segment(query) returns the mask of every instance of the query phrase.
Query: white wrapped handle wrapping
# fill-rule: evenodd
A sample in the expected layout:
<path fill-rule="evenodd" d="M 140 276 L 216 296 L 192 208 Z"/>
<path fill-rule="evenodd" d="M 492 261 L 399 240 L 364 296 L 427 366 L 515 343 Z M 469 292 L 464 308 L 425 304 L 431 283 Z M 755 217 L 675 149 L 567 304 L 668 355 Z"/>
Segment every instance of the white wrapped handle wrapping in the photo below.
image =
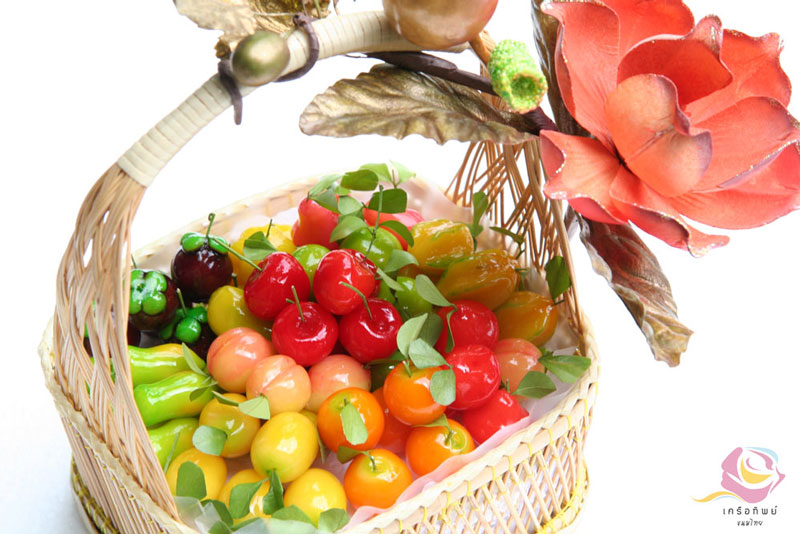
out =
<path fill-rule="evenodd" d="M 216 74 L 206 82 L 177 108 L 163 119 L 133 145 L 117 162 L 118 166 L 137 182 L 147 187 L 166 164 L 195 134 L 232 104 L 231 97 Z M 331 17 L 315 21 L 313 26 L 319 41 L 319 59 L 356 52 L 397 51 L 420 50 L 417 46 L 404 39 L 393 30 L 382 11 L 374 11 Z M 283 74 L 296 71 L 305 64 L 309 56 L 309 39 L 303 30 L 294 30 L 287 39 L 291 58 Z M 248 94 L 256 88 L 241 86 L 242 97 Z"/>

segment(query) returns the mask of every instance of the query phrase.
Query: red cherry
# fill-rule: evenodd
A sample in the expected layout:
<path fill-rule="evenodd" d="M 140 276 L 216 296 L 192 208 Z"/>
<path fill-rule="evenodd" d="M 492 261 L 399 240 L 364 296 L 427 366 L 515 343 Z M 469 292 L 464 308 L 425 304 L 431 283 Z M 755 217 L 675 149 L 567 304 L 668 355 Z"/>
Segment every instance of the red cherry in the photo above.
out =
<path fill-rule="evenodd" d="M 412 209 L 408 209 L 403 213 L 393 214 L 381 213 L 379 222 L 382 222 L 391 220 L 400 222 L 410 229 L 415 225 L 424 220 L 422 215 L 417 211 Z M 376 226 L 377 215 L 377 211 L 364 208 L 363 212 L 364 218 L 368 225 L 372 226 Z M 406 250 L 408 245 L 402 237 L 389 228 L 385 228 L 398 239 L 403 249 Z"/>
<path fill-rule="evenodd" d="M 450 320 L 454 344 L 453 348 L 470 345 L 482 345 L 491 349 L 497 343 L 499 335 L 499 325 L 495 314 L 486 306 L 478 302 L 469 300 L 461 300 L 453 303 L 457 308 Z M 445 353 L 448 336 L 446 315 L 453 309 L 450 307 L 444 307 L 437 312 L 443 322 L 444 328 L 434 347 L 441 353 Z"/>
<path fill-rule="evenodd" d="M 367 363 L 377 359 L 388 358 L 397 348 L 397 333 L 403 324 L 401 316 L 394 306 L 384 300 L 376 298 L 368 298 L 369 313 L 363 305 L 341 318 L 339 326 L 341 343 L 350 355 L 362 363 Z"/>
<path fill-rule="evenodd" d="M 343 282 L 356 288 L 364 295 L 368 296 L 372 294 L 376 286 L 375 275 L 376 270 L 374 264 L 362 254 L 356 251 L 348 249 L 332 250 L 324 256 L 320 262 L 314 277 L 314 295 L 317 302 L 330 312 L 336 315 L 345 315 L 363 306 L 361 298 L 356 292 L 341 283 Z"/>
<path fill-rule="evenodd" d="M 271 320 L 286 307 L 287 300 L 293 300 L 295 296 L 292 290 L 293 286 L 300 301 L 307 300 L 310 294 L 310 284 L 308 276 L 300 263 L 290 254 L 283 252 L 274 252 L 261 261 L 259 265 L 260 271 L 255 268 L 244 288 L 244 296 L 247 306 L 254 315 L 263 320 Z"/>
<path fill-rule="evenodd" d="M 455 348 L 446 358 L 447 362 L 451 365 L 456 377 L 456 399 L 449 407 L 458 410 L 465 410 L 483 405 L 497 389 L 501 380 L 500 366 L 496 356 L 489 348 L 479 345 L 470 345 Z"/>
<path fill-rule="evenodd" d="M 335 319 L 330 313 L 316 303 L 303 301 L 300 305 L 303 314 L 302 319 L 296 304 L 289 304 L 280 312 L 273 323 L 272 336 L 272 341 L 277 353 L 289 356 L 298 364 L 305 367 L 311 366 L 319 362 L 331 353 L 336 343 L 339 329 Z"/>
<path fill-rule="evenodd" d="M 528 416 L 528 412 L 504 389 L 497 389 L 489 398 L 487 402 L 475 408 L 461 412 L 461 423 L 466 427 L 474 439 L 479 442 L 484 442 L 498 431 Z"/>
<path fill-rule="evenodd" d="M 330 240 L 331 234 L 338 223 L 338 214 L 331 211 L 309 198 L 305 198 L 298 206 L 298 213 L 299 219 L 294 225 L 292 231 L 293 242 L 297 247 L 309 244 L 319 244 L 331 250 L 338 248 L 338 244 Z"/>

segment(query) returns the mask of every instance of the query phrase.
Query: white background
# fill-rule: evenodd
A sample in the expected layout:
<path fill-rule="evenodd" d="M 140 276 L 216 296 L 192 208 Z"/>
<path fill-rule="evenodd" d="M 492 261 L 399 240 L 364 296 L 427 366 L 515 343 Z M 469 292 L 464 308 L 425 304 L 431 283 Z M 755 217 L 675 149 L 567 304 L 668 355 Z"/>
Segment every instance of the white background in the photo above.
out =
<path fill-rule="evenodd" d="M 69 449 L 41 374 L 36 347 L 54 304 L 56 266 L 70 235 L 80 203 L 93 182 L 136 139 L 215 71 L 214 33 L 198 29 L 177 14 L 169 0 L 86 0 L 78 2 L 11 2 L 3 11 L 2 138 L 0 149 L 3 242 L 0 308 L 3 336 L 0 401 L 0 525 L 3 532 L 82 532 L 68 483 Z M 765 503 L 780 509 L 760 531 L 778 533 L 800 532 L 800 512 L 789 510 L 800 499 L 800 441 L 797 430 L 799 284 L 797 250 L 800 215 L 792 214 L 766 228 L 734 233 L 730 245 L 700 260 L 648 238 L 671 281 L 683 321 L 696 331 L 679 369 L 656 362 L 621 302 L 590 269 L 582 244 L 573 240 L 580 298 L 595 327 L 602 358 L 601 388 L 587 450 L 592 490 L 579 532 L 736 532 L 735 518 L 721 516 L 721 503 L 700 504 L 691 500 L 719 489 L 721 460 L 736 446 L 763 446 L 777 451 L 786 480 Z M 295 124 L 306 102 L 337 79 L 368 69 L 370 61 L 341 58 L 324 62 L 302 81 L 265 87 L 245 100 L 244 125 L 235 128 L 230 111 L 209 126 L 170 163 L 145 197 L 134 227 L 134 248 L 230 202 L 295 178 L 393 158 L 444 185 L 453 175 L 465 147 L 452 142 L 443 148 L 428 140 L 361 137 L 345 140 L 303 137 Z M 717 11 L 725 25 L 756 36 L 774 30 L 785 38 L 784 69 L 800 81 L 800 39 L 797 8 L 785 0 L 711 2 L 691 1 L 696 18 Z M 532 42 L 528 3 L 523 0 L 503 0 L 490 29 L 495 37 L 511 37 Z M 374 7 L 379 1 L 358 0 L 358 8 Z M 353 9 L 353 0 L 341 0 L 344 8 Z"/>

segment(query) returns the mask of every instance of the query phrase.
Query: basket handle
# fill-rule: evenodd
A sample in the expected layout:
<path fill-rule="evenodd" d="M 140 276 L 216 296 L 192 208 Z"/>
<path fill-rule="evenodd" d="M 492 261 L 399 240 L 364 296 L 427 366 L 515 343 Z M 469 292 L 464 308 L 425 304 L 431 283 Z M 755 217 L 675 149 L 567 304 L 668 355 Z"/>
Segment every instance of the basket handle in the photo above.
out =
<path fill-rule="evenodd" d="M 116 524 L 126 524 L 136 506 L 141 510 L 142 502 L 150 499 L 160 508 L 148 515 L 156 522 L 142 527 L 141 532 L 160 532 L 159 525 L 174 524 L 179 515 L 133 398 L 125 335 L 128 315 L 131 223 L 146 188 L 165 165 L 195 134 L 233 103 L 216 74 L 134 144 L 96 183 L 81 206 L 74 231 L 58 269 L 56 307 L 53 325 L 53 359 L 45 358 L 47 385 L 52 391 L 71 441 L 76 463 L 92 495 L 107 495 L 103 509 Z M 320 43 L 319 58 L 356 52 L 417 51 L 421 49 L 399 36 L 381 11 L 338 16 L 315 21 L 313 27 Z M 283 74 L 295 71 L 304 65 L 309 55 L 309 41 L 304 31 L 294 31 L 288 38 L 290 61 Z M 120 469 L 125 471 L 142 487 L 132 489 L 120 485 L 113 472 Z M 83 347 L 85 327 L 94 358 L 90 359 Z M 255 88 L 243 86 L 242 95 L 249 94 Z M 117 459 L 120 466 L 109 465 L 108 459 Z M 116 373 L 115 379 L 110 378 L 112 367 Z"/>
<path fill-rule="evenodd" d="M 138 141 L 118 160 L 117 165 L 141 185 L 147 187 L 166 164 L 195 134 L 232 104 L 230 96 L 216 74 L 206 82 L 176 109 L 162 120 Z M 319 59 L 356 52 L 400 51 L 421 50 L 394 32 L 383 12 L 375 11 L 338 16 L 314 21 L 313 26 L 320 42 Z M 287 41 L 291 59 L 281 75 L 296 71 L 305 64 L 309 56 L 309 39 L 304 31 L 295 30 L 289 36 Z M 241 87 L 242 96 L 251 93 L 256 87 Z"/>

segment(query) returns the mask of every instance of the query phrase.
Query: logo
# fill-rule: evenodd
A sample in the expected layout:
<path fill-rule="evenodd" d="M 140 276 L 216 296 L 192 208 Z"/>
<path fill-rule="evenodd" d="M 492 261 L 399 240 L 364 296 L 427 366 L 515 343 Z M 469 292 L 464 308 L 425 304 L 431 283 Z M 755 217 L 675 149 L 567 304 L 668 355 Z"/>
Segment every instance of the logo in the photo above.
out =
<path fill-rule="evenodd" d="M 700 502 L 708 502 L 726 498 L 734 498 L 746 503 L 753 504 L 763 502 L 784 479 L 785 475 L 778 471 L 778 455 L 770 449 L 755 447 L 750 448 L 736 447 L 723 461 L 721 465 L 722 469 L 721 491 L 715 491 L 702 498 L 693 500 Z"/>

